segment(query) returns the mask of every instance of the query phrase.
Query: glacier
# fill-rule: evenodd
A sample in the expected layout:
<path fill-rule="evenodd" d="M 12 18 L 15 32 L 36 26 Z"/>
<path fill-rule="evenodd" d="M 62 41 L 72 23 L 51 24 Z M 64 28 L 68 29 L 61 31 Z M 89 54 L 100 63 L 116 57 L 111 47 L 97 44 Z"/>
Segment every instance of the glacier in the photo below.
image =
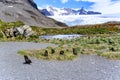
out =
<path fill-rule="evenodd" d="M 99 24 L 111 21 L 120 21 L 120 14 L 104 14 L 100 15 L 75 15 L 61 16 L 49 16 L 49 17 L 54 19 L 58 21 L 64 22 L 65 23 L 69 26 L 82 25 L 88 25 Z"/>

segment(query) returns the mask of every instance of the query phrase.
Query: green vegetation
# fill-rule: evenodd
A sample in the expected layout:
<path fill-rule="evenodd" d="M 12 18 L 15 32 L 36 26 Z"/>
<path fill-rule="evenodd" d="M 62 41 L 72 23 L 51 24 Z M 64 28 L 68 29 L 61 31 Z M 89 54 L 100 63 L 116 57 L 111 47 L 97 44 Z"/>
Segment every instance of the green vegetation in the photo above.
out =
<path fill-rule="evenodd" d="M 53 39 L 51 40 L 43 40 L 41 39 L 42 42 L 49 43 L 57 44 L 59 46 L 57 47 L 49 47 L 45 49 L 35 50 L 33 50 L 21 51 L 28 55 L 37 57 L 39 59 L 55 60 L 72 60 L 78 57 L 78 56 L 79 55 L 84 54 L 96 54 L 96 55 L 105 57 L 111 59 L 120 59 L 120 54 L 119 56 L 120 50 L 120 38 L 118 33 L 114 34 L 99 34 L 87 36 L 83 37 L 70 40 Z M 72 50 L 72 48 L 76 48 L 78 54 L 78 55 L 76 55 L 73 55 Z M 48 57 L 47 57 L 43 55 L 46 49 L 47 51 L 48 49 L 49 55 Z M 65 52 L 64 56 L 60 55 L 59 54 L 60 50 L 63 50 Z M 51 49 L 53 49 L 57 52 L 55 54 L 51 54 Z"/>
<path fill-rule="evenodd" d="M 119 25 L 120 27 L 120 23 L 107 23 L 103 24 L 89 25 L 79 26 L 75 26 L 67 28 L 41 28 L 33 26 L 32 27 L 35 32 L 37 32 L 38 35 L 45 35 L 50 34 L 48 35 L 52 34 L 50 35 L 55 34 L 83 34 L 87 35 L 94 34 L 107 34 L 116 32 L 120 32 Z"/>
<path fill-rule="evenodd" d="M 52 48 L 54 47 L 47 47 L 46 49 L 38 50 L 29 50 L 19 51 L 18 53 L 22 55 L 28 55 L 32 57 L 35 57 L 39 59 L 52 60 L 72 60 L 76 58 L 77 56 L 78 58 L 78 55 L 74 55 L 72 52 L 72 49 L 68 49 L 60 47 Z M 47 49 L 48 53 L 48 56 L 45 56 L 45 52 Z M 64 51 L 63 55 L 61 54 L 60 53 L 61 50 Z M 53 54 L 51 50 L 54 49 L 55 51 Z"/>
<path fill-rule="evenodd" d="M 38 42 L 51 43 L 56 44 L 59 46 L 57 47 L 49 47 L 45 49 L 35 50 L 29 50 L 19 51 L 19 54 L 24 55 L 24 54 L 28 55 L 33 56 L 39 59 L 56 60 L 71 60 L 75 59 L 82 54 L 96 54 L 96 55 L 105 57 L 111 59 L 120 59 L 120 28 L 119 30 L 120 23 L 109 23 L 93 25 L 78 26 L 74 26 L 69 28 L 41 28 L 33 26 L 31 26 L 33 30 L 36 34 L 37 35 L 33 35 L 27 38 L 20 36 L 10 38 L 6 38 L 2 32 L 3 31 L 8 28 L 19 26 L 23 25 L 23 23 L 19 21 L 17 22 L 10 22 L 6 23 L 2 21 L 0 21 L 0 41 L 17 41 Z M 82 36 L 84 37 L 69 40 L 55 39 L 49 40 L 43 39 L 39 39 L 39 36 L 42 35 L 52 35 L 55 34 L 83 34 L 86 36 Z M 76 49 L 78 54 L 76 55 L 74 55 L 72 49 L 74 48 Z M 55 53 L 53 54 L 51 53 L 51 49 L 54 49 L 55 51 Z M 45 52 L 47 49 L 48 53 L 46 57 L 45 55 Z M 64 51 L 64 54 L 62 55 L 61 56 L 60 51 Z"/>
<path fill-rule="evenodd" d="M 24 23 L 20 21 L 14 22 L 4 22 L 0 20 L 0 30 L 4 30 L 9 28 L 18 27 L 24 25 Z"/>
<path fill-rule="evenodd" d="M 105 52 L 100 55 L 109 59 L 118 60 L 119 59 L 120 61 L 120 52 Z"/>
<path fill-rule="evenodd" d="M 4 22 L 0 20 L 0 40 L 6 39 L 4 33 L 3 35 L 3 31 L 4 31 L 9 28 L 19 27 L 20 26 L 24 25 L 24 23 L 20 21 L 14 22 Z"/>

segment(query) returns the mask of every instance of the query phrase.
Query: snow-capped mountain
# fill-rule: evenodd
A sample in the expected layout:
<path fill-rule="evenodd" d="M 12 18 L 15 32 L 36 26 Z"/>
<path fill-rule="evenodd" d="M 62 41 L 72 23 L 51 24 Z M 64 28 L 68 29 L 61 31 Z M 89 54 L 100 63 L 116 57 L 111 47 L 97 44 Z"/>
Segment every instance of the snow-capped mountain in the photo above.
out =
<path fill-rule="evenodd" d="M 63 15 L 61 16 L 66 15 L 87 15 L 98 14 L 102 14 L 100 12 L 88 11 L 85 10 L 83 6 L 82 8 L 75 10 L 76 9 L 66 8 L 58 8 L 50 6 L 47 6 L 46 9 L 41 9 L 41 11 L 44 15 L 49 16 L 54 16 Z"/>

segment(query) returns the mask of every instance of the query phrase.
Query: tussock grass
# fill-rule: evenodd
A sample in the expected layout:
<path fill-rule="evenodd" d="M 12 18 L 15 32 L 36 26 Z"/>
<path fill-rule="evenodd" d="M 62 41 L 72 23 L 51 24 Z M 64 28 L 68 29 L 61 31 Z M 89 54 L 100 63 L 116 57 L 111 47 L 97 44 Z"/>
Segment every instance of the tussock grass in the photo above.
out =
<path fill-rule="evenodd" d="M 56 60 L 71 60 L 77 58 L 79 55 L 84 54 L 95 54 L 97 55 L 106 57 L 110 59 L 120 59 L 119 57 L 120 47 L 120 28 L 119 30 L 120 23 L 111 23 L 99 24 L 93 25 L 75 26 L 67 28 L 40 28 L 35 26 L 31 26 L 34 32 L 35 30 L 36 34 L 37 35 L 33 35 L 27 38 L 25 38 L 21 36 L 9 38 L 7 38 L 3 35 L 2 31 L 8 28 L 18 27 L 19 26 L 24 25 L 23 23 L 19 21 L 15 22 L 11 22 L 7 23 L 0 20 L 0 41 L 19 41 L 34 42 L 38 42 L 51 43 L 56 44 L 59 46 L 55 48 L 52 48 L 56 50 L 57 51 L 53 54 L 51 54 L 51 48 L 53 47 L 49 47 L 45 49 L 41 50 L 27 50 L 19 51 L 19 54 L 23 54 L 22 55 L 26 54 L 32 56 L 33 56 L 39 59 Z M 55 39 L 50 40 L 40 39 L 39 38 L 40 35 L 53 35 L 55 34 L 82 34 L 86 35 L 86 36 L 79 38 L 69 40 Z M 78 55 L 73 55 L 72 52 L 72 48 L 76 48 Z M 44 56 L 44 53 L 46 49 L 48 51 L 48 57 Z M 60 55 L 59 53 L 61 50 L 64 51 L 64 55 Z"/>
<path fill-rule="evenodd" d="M 105 57 L 109 59 L 116 60 L 120 59 L 120 52 L 105 52 L 99 55 Z"/>
<path fill-rule="evenodd" d="M 120 42 L 120 39 L 119 34 L 101 34 L 97 35 L 93 35 L 79 38 L 70 40 L 61 40 L 63 41 L 59 40 L 56 39 L 47 41 L 51 43 L 57 44 L 60 46 L 58 47 L 63 47 L 64 49 L 68 49 L 68 48 L 64 46 L 69 46 L 69 48 L 75 48 L 73 47 L 77 48 L 78 53 L 81 54 L 95 54 L 99 56 L 103 56 L 101 55 L 105 53 L 105 52 L 109 52 L 116 53 L 120 51 L 120 44 L 119 46 Z M 109 54 L 106 56 L 105 57 L 109 56 Z M 120 59 L 116 56 L 117 57 L 116 59 Z M 116 58 L 112 58 L 114 59 Z"/>
<path fill-rule="evenodd" d="M 34 56 L 35 57 L 39 59 L 52 60 L 59 60 L 57 61 L 62 60 L 72 60 L 76 58 L 77 57 L 79 56 L 73 55 L 72 50 L 73 49 L 68 49 L 61 47 L 54 48 L 50 47 L 45 48 L 47 49 L 37 50 L 27 50 L 19 51 L 18 53 L 22 55 L 28 55 L 32 57 Z M 49 51 L 48 52 L 48 56 L 44 56 L 45 50 Z M 63 50 L 64 51 L 64 55 L 60 55 L 60 51 Z M 51 49 L 54 49 L 55 51 L 55 53 L 51 53 Z"/>
<path fill-rule="evenodd" d="M 72 60 L 76 58 L 82 54 L 95 54 L 99 56 L 103 56 L 110 59 L 120 59 L 119 53 L 120 51 L 120 39 L 119 34 L 115 33 L 117 34 L 103 34 L 91 35 L 78 38 L 69 40 L 53 39 L 49 40 L 45 39 L 40 40 L 40 42 L 51 43 L 58 45 L 58 47 L 46 47 L 48 48 L 41 50 L 37 50 L 39 51 L 35 50 L 29 51 L 30 50 L 23 52 L 26 53 L 28 55 L 30 55 L 38 58 L 39 59 L 55 60 Z M 72 50 L 72 48 L 76 48 L 78 55 L 73 55 Z M 49 54 L 48 54 L 49 56 L 47 57 L 43 56 L 43 55 L 45 51 L 46 50 L 47 50 Z M 64 55 L 61 55 L 59 54 L 62 49 L 64 51 Z M 51 49 L 54 49 L 55 51 L 55 53 L 53 54 L 51 54 Z M 32 51 L 32 55 L 31 53 Z M 112 54 L 112 58 L 111 56 Z"/>

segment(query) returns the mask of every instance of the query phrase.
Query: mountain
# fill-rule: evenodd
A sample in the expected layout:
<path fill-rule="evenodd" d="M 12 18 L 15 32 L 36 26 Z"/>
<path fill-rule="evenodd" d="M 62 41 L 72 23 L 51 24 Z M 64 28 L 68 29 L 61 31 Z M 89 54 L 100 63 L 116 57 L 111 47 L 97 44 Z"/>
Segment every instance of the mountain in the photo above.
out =
<path fill-rule="evenodd" d="M 42 14 L 43 14 L 47 16 L 53 16 L 66 15 L 88 15 L 99 14 L 103 14 L 99 12 L 90 11 L 86 11 L 83 6 L 82 8 L 77 10 L 69 8 L 58 8 L 50 6 L 47 6 L 46 9 L 43 9 L 41 10 Z"/>
<path fill-rule="evenodd" d="M 34 26 L 47 27 L 55 27 L 66 26 L 66 25 L 60 22 L 56 21 L 53 19 L 47 17 L 43 15 L 37 7 L 36 2 L 35 4 L 33 0 L 0 0 L 0 19 L 6 22 L 21 21 L 28 25 Z"/>

